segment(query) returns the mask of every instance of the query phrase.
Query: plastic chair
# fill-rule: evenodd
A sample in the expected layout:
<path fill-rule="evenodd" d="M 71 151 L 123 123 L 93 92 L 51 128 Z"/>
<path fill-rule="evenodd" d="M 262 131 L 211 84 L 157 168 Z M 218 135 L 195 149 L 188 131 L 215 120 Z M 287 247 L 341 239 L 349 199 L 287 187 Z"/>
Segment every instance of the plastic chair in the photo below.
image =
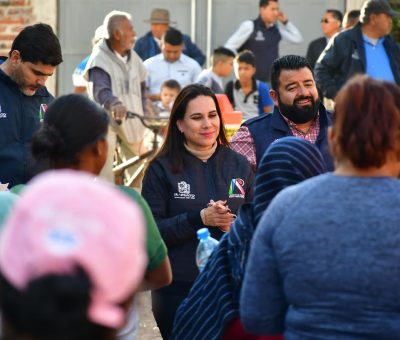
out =
<path fill-rule="evenodd" d="M 222 118 L 224 126 L 228 140 L 232 137 L 233 134 L 237 131 L 241 124 L 243 115 L 242 112 L 235 111 L 226 94 L 216 94 L 216 97 L 221 110 Z"/>

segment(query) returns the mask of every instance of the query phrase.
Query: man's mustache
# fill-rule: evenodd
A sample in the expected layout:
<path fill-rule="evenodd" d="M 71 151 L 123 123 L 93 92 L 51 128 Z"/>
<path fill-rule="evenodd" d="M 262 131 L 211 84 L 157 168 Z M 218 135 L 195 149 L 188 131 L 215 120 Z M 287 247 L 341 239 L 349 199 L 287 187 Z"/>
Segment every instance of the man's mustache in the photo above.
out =
<path fill-rule="evenodd" d="M 300 101 L 305 100 L 311 100 L 309 101 L 314 102 L 314 100 L 312 96 L 303 96 L 295 98 L 294 103 L 295 104 L 296 104 Z"/>

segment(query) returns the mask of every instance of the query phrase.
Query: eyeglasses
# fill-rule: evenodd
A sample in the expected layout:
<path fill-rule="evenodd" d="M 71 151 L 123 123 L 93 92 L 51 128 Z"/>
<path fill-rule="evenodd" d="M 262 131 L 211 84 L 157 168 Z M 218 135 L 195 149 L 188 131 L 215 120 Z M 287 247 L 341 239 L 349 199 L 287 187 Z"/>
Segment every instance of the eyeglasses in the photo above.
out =
<path fill-rule="evenodd" d="M 331 22 L 332 22 L 334 21 L 330 21 L 327 19 L 321 19 L 321 23 L 326 23 L 327 24 Z"/>

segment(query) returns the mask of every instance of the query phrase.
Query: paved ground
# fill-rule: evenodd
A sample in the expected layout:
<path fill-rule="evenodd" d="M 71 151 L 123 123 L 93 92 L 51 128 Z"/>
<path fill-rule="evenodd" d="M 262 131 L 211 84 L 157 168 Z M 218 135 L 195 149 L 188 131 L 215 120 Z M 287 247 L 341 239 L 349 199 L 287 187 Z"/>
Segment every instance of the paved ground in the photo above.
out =
<path fill-rule="evenodd" d="M 151 298 L 150 292 L 144 292 L 137 295 L 138 299 L 139 309 L 140 318 L 139 331 L 137 339 L 140 340 L 161 340 L 162 338 L 160 334 L 159 330 L 155 322 L 151 309 Z"/>

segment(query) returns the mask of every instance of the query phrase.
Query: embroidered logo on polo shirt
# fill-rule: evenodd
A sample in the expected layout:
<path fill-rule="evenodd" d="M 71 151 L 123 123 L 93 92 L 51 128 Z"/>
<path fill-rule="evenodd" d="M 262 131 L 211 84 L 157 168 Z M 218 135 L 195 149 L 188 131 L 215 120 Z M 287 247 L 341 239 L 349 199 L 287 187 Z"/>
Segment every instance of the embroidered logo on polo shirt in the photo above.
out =
<path fill-rule="evenodd" d="M 257 31 L 254 39 L 257 41 L 265 41 L 265 38 L 262 31 L 258 30 L 260 31 Z"/>
<path fill-rule="evenodd" d="M 178 193 L 174 193 L 174 198 L 179 199 L 195 199 L 195 195 L 190 193 L 190 190 L 191 186 L 187 182 L 183 181 L 177 183 L 178 191 Z"/>
<path fill-rule="evenodd" d="M 7 115 L 4 111 L 3 113 L 2 109 L 0 105 L 0 118 L 6 118 L 7 116 Z"/>
<path fill-rule="evenodd" d="M 229 194 L 229 198 L 244 198 L 245 196 L 244 184 L 245 184 L 244 180 L 240 178 L 235 178 L 237 179 L 232 179 L 230 185 L 228 193 Z"/>
<path fill-rule="evenodd" d="M 253 97 L 253 102 L 254 104 L 258 104 L 259 102 L 259 95 L 255 94 Z"/>

